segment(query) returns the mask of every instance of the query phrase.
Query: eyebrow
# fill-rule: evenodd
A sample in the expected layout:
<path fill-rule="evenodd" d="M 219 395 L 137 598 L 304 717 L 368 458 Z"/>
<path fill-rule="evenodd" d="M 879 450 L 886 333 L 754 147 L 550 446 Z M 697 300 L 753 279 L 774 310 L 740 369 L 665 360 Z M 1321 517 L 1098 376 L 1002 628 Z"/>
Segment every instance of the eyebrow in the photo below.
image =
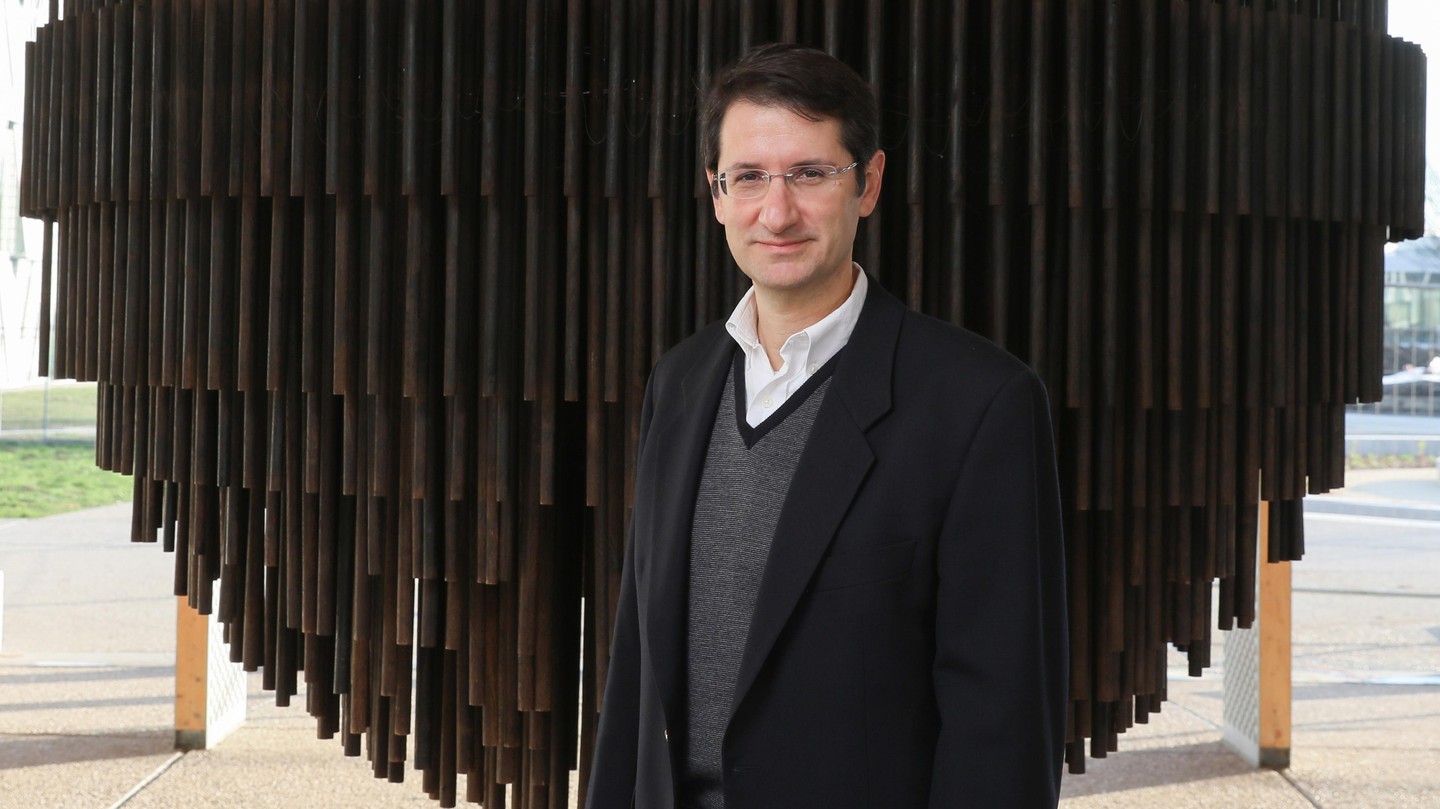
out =
<path fill-rule="evenodd" d="M 750 170 L 754 169 L 765 170 L 763 166 L 758 163 L 750 162 L 738 162 L 727 167 L 721 173 L 739 170 Z M 787 170 L 802 166 L 827 165 L 834 165 L 824 158 L 810 158 L 792 163 Z"/>

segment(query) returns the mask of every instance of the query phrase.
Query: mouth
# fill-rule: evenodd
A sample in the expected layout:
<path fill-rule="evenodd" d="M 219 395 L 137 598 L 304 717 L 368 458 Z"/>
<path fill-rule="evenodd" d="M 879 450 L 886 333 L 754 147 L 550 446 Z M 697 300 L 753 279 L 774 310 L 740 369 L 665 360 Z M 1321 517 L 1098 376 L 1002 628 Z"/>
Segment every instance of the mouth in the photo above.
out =
<path fill-rule="evenodd" d="M 803 248 L 806 243 L 805 240 L 762 240 L 755 243 L 767 252 L 778 253 L 786 253 L 795 252 Z"/>

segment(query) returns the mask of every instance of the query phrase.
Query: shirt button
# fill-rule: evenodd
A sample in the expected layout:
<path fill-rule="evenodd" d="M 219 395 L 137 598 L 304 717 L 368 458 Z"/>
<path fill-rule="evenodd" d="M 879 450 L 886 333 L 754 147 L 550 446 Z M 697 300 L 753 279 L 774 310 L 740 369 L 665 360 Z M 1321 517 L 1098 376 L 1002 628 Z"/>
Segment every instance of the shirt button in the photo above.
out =
<path fill-rule="evenodd" d="M 809 365 L 807 370 L 808 374 L 814 374 L 818 369 L 818 365 L 813 363 Z"/>
<path fill-rule="evenodd" d="M 764 397 L 761 402 L 762 406 L 766 408 L 770 408 L 773 403 L 772 397 Z"/>

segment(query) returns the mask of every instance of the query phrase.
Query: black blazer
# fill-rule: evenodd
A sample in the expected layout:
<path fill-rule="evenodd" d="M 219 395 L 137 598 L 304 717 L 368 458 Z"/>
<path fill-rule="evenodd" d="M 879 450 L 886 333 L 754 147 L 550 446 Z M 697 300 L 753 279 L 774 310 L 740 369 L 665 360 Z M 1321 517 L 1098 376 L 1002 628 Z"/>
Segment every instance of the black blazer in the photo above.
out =
<path fill-rule="evenodd" d="M 838 364 L 782 509 L 739 671 L 721 756 L 727 809 L 973 807 L 1054 807 L 1058 796 L 1066 718 L 1068 665 L 1061 517 L 1050 416 L 1043 386 L 1025 364 L 968 331 L 910 311 L 872 279 L 861 315 Z M 674 808 L 674 744 L 683 738 L 689 533 L 704 453 L 735 344 L 717 322 L 669 351 L 651 374 L 642 412 L 634 506 L 587 805 L 588 809 Z"/>

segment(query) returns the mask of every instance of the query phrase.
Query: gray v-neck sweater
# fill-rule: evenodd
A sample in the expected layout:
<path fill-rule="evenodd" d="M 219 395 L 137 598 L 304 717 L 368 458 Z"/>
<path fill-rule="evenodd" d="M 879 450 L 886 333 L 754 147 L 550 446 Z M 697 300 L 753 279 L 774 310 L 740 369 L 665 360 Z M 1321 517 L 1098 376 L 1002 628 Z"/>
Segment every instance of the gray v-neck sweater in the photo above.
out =
<path fill-rule="evenodd" d="M 829 366 L 814 376 L 765 422 L 751 429 L 736 405 L 738 362 L 725 384 L 707 450 L 693 516 L 689 570 L 686 717 L 678 777 L 680 806 L 690 809 L 723 809 L 721 744 L 730 715 L 739 668 L 777 522 L 793 476 L 830 383 Z"/>

